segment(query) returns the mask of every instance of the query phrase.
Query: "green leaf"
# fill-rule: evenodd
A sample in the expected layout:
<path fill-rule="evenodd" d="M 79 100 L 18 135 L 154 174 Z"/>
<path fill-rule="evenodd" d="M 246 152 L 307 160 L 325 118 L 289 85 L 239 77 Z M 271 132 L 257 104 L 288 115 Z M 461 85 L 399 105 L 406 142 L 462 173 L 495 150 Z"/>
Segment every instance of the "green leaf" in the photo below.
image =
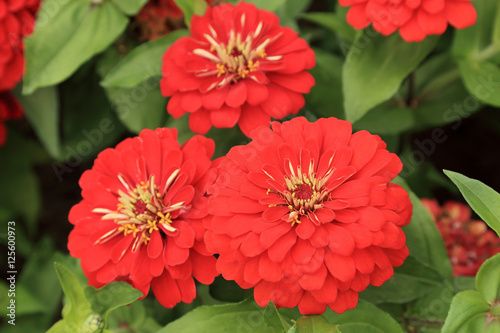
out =
<path fill-rule="evenodd" d="M 288 333 L 340 333 L 339 325 L 335 325 L 331 324 L 322 316 L 318 315 L 319 316 L 306 316 L 299 318 L 292 328 L 288 329 Z"/>
<path fill-rule="evenodd" d="M 184 18 L 186 26 L 190 27 L 191 20 L 193 15 L 202 15 L 205 13 L 207 6 L 206 0 L 174 0 L 174 1 L 184 14 Z"/>
<path fill-rule="evenodd" d="M 92 313 L 91 307 L 85 296 L 84 292 L 78 280 L 68 268 L 55 261 L 54 265 L 60 282 L 65 295 L 68 301 L 65 306 L 63 314 L 64 319 L 76 324 L 80 322 Z"/>
<path fill-rule="evenodd" d="M 277 310 L 276 307 L 273 302 L 269 302 L 267 306 L 264 311 L 263 317 L 266 324 L 267 325 L 272 328 L 279 332 L 282 331 L 286 331 L 290 329 L 291 325 L 287 320 L 283 318 Z"/>
<path fill-rule="evenodd" d="M 72 172 L 76 166 L 87 160 L 93 159 L 99 152 L 108 147 L 115 145 L 125 130 L 113 109 L 103 89 L 99 84 L 100 77 L 92 70 L 85 73 L 79 72 L 61 85 L 59 89 L 62 101 L 63 118 L 63 130 L 64 136 L 62 158 L 66 165 L 56 162 L 52 162 L 52 167 L 59 181 L 63 181 L 66 174 Z"/>
<path fill-rule="evenodd" d="M 109 312 L 121 306 L 129 304 L 133 302 L 142 296 L 142 292 L 134 288 L 126 282 L 119 281 L 110 283 L 99 289 L 94 288 L 93 286 L 89 286 L 84 289 L 84 293 L 86 298 L 90 303 L 92 310 L 103 318 L 104 318 L 104 326 L 106 326 L 107 318 Z"/>
<path fill-rule="evenodd" d="M 179 38 L 190 33 L 186 30 L 178 30 L 158 39 L 142 44 L 134 49 L 108 73 L 100 84 L 105 87 L 111 87 L 132 88 L 143 82 L 146 79 L 154 76 L 161 77 L 161 59 L 167 48 Z"/>
<path fill-rule="evenodd" d="M 210 294 L 213 298 L 227 302 L 239 302 L 251 296 L 252 294 L 252 289 L 243 289 L 236 284 L 236 282 L 232 281 L 225 280 L 221 275 L 215 278 L 213 283 L 209 285 L 209 290 Z"/>
<path fill-rule="evenodd" d="M 402 107 L 394 105 L 388 105 L 382 104 L 369 111 L 359 120 L 353 124 L 353 128 L 356 130 L 364 129 L 374 134 L 387 135 L 399 134 L 412 128 L 415 123 L 415 119 L 412 110 Z"/>
<path fill-rule="evenodd" d="M 137 133 L 146 128 L 154 129 L 163 126 L 167 113 L 166 108 L 167 102 L 167 98 L 163 97 L 159 85 L 159 79 L 155 77 L 144 80 L 141 84 L 129 89 L 121 88 L 107 88 L 106 92 L 110 101 L 115 105 L 118 117 L 127 128 L 132 132 Z"/>
<path fill-rule="evenodd" d="M 41 12 L 38 16 L 38 22 L 34 33 L 25 40 L 26 71 L 24 78 L 23 94 L 30 94 L 38 88 L 56 84 L 66 79 L 94 55 L 103 51 L 122 33 L 128 24 L 128 20 L 123 14 L 112 2 L 106 1 L 98 5 L 93 4 L 89 1 L 79 0 L 69 1 L 62 5 L 56 0 L 48 0 L 43 2 Z M 57 8 L 51 12 L 51 8 Z M 50 20 L 46 17 L 50 16 Z"/>
<path fill-rule="evenodd" d="M 133 15 L 137 14 L 148 0 L 112 0 L 113 3 L 117 6 L 127 15 Z"/>
<path fill-rule="evenodd" d="M 500 106 L 500 68 L 496 65 L 488 61 L 480 62 L 466 60 L 458 62 L 463 81 L 469 92 L 479 100 L 487 104 L 495 106 Z"/>
<path fill-rule="evenodd" d="M 263 9 L 274 12 L 275 11 L 283 4 L 285 3 L 285 0 L 247 0 L 244 2 L 255 4 L 258 8 Z"/>
<path fill-rule="evenodd" d="M 400 36 L 396 34 L 386 37 L 376 34 L 370 29 L 369 32 L 364 31 L 360 33 L 354 44 L 350 49 L 343 70 L 343 86 L 345 110 L 347 120 L 354 122 L 358 120 L 372 108 L 387 100 L 395 94 L 403 81 L 433 49 L 439 39 L 435 37 L 428 38 L 424 41 L 419 43 L 408 43 L 402 40 Z"/>
<path fill-rule="evenodd" d="M 388 314 L 370 303 L 360 300 L 356 308 L 347 311 L 341 314 L 337 314 L 327 308 L 327 310 L 324 315 L 330 323 L 339 325 L 339 330 L 343 333 L 357 333 L 361 332 L 366 333 L 401 333 L 403 332 L 399 324 Z"/>
<path fill-rule="evenodd" d="M 343 62 L 340 58 L 321 49 L 315 49 L 316 65 L 310 72 L 315 79 L 316 83 L 312 88 L 309 94 L 305 95 L 307 104 L 316 115 L 320 115 L 324 117 L 329 117 L 333 116 L 339 118 L 344 118 L 343 107 L 343 98 L 341 90 L 342 84 L 342 66 Z"/>
<path fill-rule="evenodd" d="M 495 191 L 490 187 L 477 180 L 473 179 L 452 171 L 444 170 L 444 172 L 456 185 L 468 203 L 477 214 L 500 236 L 500 194 Z"/>
<path fill-rule="evenodd" d="M 328 29 L 333 32 L 338 33 L 342 37 L 351 43 L 355 41 L 356 37 L 356 30 L 351 26 L 347 24 L 345 20 L 345 16 L 342 16 L 337 13 L 323 12 L 312 12 L 310 13 L 304 13 L 299 17 L 304 19 L 317 24 L 323 27 Z"/>
<path fill-rule="evenodd" d="M 476 285 L 477 291 L 483 295 L 488 303 L 492 304 L 494 303 L 498 304 L 500 300 L 500 254 L 496 254 L 496 255 L 488 259 L 483 263 L 478 272 L 476 278 Z"/>
<path fill-rule="evenodd" d="M 435 224 L 426 208 L 421 204 L 420 200 L 400 177 L 396 177 L 393 182 L 402 186 L 409 193 L 411 201 L 413 205 L 413 214 L 411 222 L 406 226 L 402 228 L 407 238 L 406 243 L 411 254 L 422 263 L 426 264 L 441 274 L 441 276 L 450 281 L 452 280 L 452 271 L 451 266 L 443 240 Z"/>
<path fill-rule="evenodd" d="M 156 333 L 175 333 L 179 332 L 186 333 L 213 332 L 221 332 L 223 328 L 227 332 L 235 332 L 242 331 L 250 333 L 264 333 L 279 332 L 274 329 L 267 326 L 263 318 L 263 309 L 256 304 L 251 298 L 240 303 L 209 306 L 201 306 L 191 311 L 180 318 L 170 323 Z"/>
<path fill-rule="evenodd" d="M 48 87 L 37 91 L 30 95 L 24 95 L 18 94 L 17 96 L 23 106 L 27 118 L 30 122 L 40 140 L 51 156 L 57 160 L 60 156 L 61 152 L 59 130 L 59 110 L 57 90 L 53 87 Z"/>
<path fill-rule="evenodd" d="M 477 317 L 482 317 L 482 314 L 489 310 L 489 306 L 482 295 L 476 291 L 468 290 L 458 293 L 453 299 L 448 316 L 442 329 L 442 333 L 469 332 L 481 332 L 483 329 L 470 331 L 462 328 Z M 483 321 L 481 328 L 485 326 Z M 473 322 L 475 327 L 475 323 Z"/>
<path fill-rule="evenodd" d="M 442 284 L 443 278 L 435 270 L 419 261 L 412 256 L 409 256 L 401 267 L 395 268 L 394 276 L 380 287 L 370 286 L 364 291 L 360 293 L 360 298 L 368 301 L 374 304 L 385 303 L 406 303 L 421 297 L 429 292 L 430 287 L 437 285 Z"/>

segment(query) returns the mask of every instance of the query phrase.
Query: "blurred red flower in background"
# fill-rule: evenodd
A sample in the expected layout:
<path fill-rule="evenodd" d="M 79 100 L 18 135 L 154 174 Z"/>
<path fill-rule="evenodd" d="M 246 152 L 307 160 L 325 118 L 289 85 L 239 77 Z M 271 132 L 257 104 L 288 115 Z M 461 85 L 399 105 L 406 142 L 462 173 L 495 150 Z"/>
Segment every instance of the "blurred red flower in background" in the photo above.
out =
<path fill-rule="evenodd" d="M 371 23 L 376 31 L 386 36 L 391 34 L 398 30 L 402 38 L 408 42 L 416 42 L 424 40 L 426 36 L 443 34 L 449 24 L 458 29 L 462 29 L 471 26 L 476 22 L 477 16 L 476 10 L 469 0 L 339 0 L 340 6 L 351 6 L 347 15 L 347 22 L 357 29 L 362 29 L 367 27 Z"/>
<path fill-rule="evenodd" d="M 21 79 L 24 71 L 24 51 L 23 38 L 32 33 L 35 21 L 35 15 L 38 10 L 41 0 L 6 0 L 0 1 L 0 91 L 13 89 Z"/>
<path fill-rule="evenodd" d="M 5 144 L 7 136 L 7 129 L 4 122 L 11 119 L 20 119 L 23 115 L 23 111 L 21 106 L 15 98 L 10 92 L 6 91 L 2 92 L 0 90 L 0 146 L 3 146 Z"/>
<path fill-rule="evenodd" d="M 443 238 L 453 269 L 454 276 L 475 276 L 483 262 L 490 257 L 500 252 L 500 240 L 494 232 L 488 229 L 487 225 L 483 221 L 471 219 L 471 208 L 458 202 L 448 201 L 441 208 L 436 200 L 432 199 L 422 199 L 421 201 L 431 214 Z"/>
<path fill-rule="evenodd" d="M 308 93 L 314 84 L 314 78 L 306 71 L 315 65 L 314 53 L 306 41 L 298 37 L 296 32 L 289 28 L 280 26 L 278 17 L 269 11 L 258 9 L 252 4 L 241 2 L 236 5 L 224 4 L 211 8 L 202 16 L 193 16 L 191 24 L 191 36 L 180 38 L 166 51 L 163 60 L 161 89 L 164 96 L 171 96 L 167 109 L 170 114 L 177 118 L 189 111 L 189 124 L 192 131 L 203 134 L 209 130 L 212 125 L 218 128 L 229 128 L 237 124 L 247 136 L 253 128 L 270 125 L 270 118 L 280 119 L 288 115 L 297 113 L 304 105 L 303 93 Z"/>
<path fill-rule="evenodd" d="M 209 251 L 220 254 L 216 266 L 225 279 L 236 281 L 242 288 L 254 288 L 254 296 L 257 303 L 264 307 L 272 300 L 278 307 L 298 307 L 302 314 L 321 314 L 327 306 L 339 313 L 357 306 L 358 293 L 370 284 L 378 287 L 393 276 L 393 267 L 400 266 L 408 255 L 405 236 L 401 228 L 410 222 L 412 207 L 408 194 L 399 185 L 388 183 L 402 170 L 402 163 L 396 155 L 388 152 L 385 144 L 379 137 L 363 131 L 352 134 L 351 123 L 333 118 L 322 119 L 310 124 L 303 116 L 283 123 L 274 122 L 271 129 L 262 127 L 252 132 L 252 142 L 244 146 L 236 146 L 224 157 L 217 161 L 218 178 L 209 189 L 209 215 L 205 220 L 207 230 L 205 240 Z"/>
<path fill-rule="evenodd" d="M 174 0 L 149 0 L 137 15 L 135 16 L 133 25 L 138 28 L 141 40 L 152 40 L 165 35 L 171 31 L 175 22 L 170 22 L 182 18 L 183 14 L 181 10 L 176 4 Z M 207 4 L 211 6 L 219 0 L 206 0 Z M 181 27 L 183 23 L 179 22 L 179 27 Z"/>
<path fill-rule="evenodd" d="M 197 135 L 179 147 L 176 129 L 161 128 L 154 131 L 145 129 L 137 137 L 123 141 L 115 149 L 109 148 L 99 154 L 92 169 L 85 172 L 80 179 L 83 200 L 71 209 L 68 220 L 75 226 L 69 236 L 68 247 L 72 256 L 81 259 L 81 266 L 91 285 L 100 287 L 113 281 L 126 281 L 146 295 L 151 287 L 158 301 L 169 309 L 181 301 L 189 303 L 196 297 L 194 278 L 202 283 L 210 284 L 216 275 L 215 258 L 207 250 L 203 239 L 205 230 L 201 219 L 207 214 L 205 198 L 207 173 L 211 165 L 210 159 L 214 151 L 214 141 Z"/>

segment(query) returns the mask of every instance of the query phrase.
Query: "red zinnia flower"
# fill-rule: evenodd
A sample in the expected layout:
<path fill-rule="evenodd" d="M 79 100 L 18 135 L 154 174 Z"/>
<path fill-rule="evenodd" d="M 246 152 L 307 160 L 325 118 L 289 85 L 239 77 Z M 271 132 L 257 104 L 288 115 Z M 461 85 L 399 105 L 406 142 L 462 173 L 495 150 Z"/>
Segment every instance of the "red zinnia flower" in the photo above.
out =
<path fill-rule="evenodd" d="M 296 33 L 290 28 L 280 26 L 278 17 L 269 11 L 257 9 L 253 4 L 241 2 L 236 5 L 224 4 L 208 9 L 204 16 L 194 16 L 191 25 L 191 36 L 181 38 L 168 48 L 163 59 L 163 78 L 160 84 L 164 96 L 172 96 L 167 107 L 168 112 L 176 118 L 182 116 L 186 111 L 190 113 L 189 122 L 191 130 L 198 133 L 206 133 L 212 125 L 218 128 L 233 127 L 236 123 L 247 136 L 252 129 L 262 125 L 269 126 L 271 117 L 278 119 L 298 112 L 304 105 L 303 93 L 308 93 L 314 84 L 314 78 L 306 71 L 315 65 L 314 53 L 305 40 L 298 38 Z"/>
<path fill-rule="evenodd" d="M 11 119 L 20 119 L 23 115 L 23 111 L 21 106 L 15 98 L 10 92 L 6 91 L 2 92 L 0 90 L 0 146 L 4 146 L 7 136 L 7 129 L 4 122 Z"/>
<path fill-rule="evenodd" d="M 494 232 L 488 229 L 487 225 L 483 221 L 471 219 L 471 208 L 458 202 L 449 201 L 441 208 L 435 199 L 422 199 L 421 201 L 431 214 L 444 240 L 453 269 L 454 276 L 475 276 L 484 261 L 494 255 L 500 252 L 500 240 Z"/>
<path fill-rule="evenodd" d="M 22 39 L 33 31 L 35 16 L 41 0 L 8 0 L 6 1 L 0 1 L 0 90 L 8 90 L 14 88 L 21 79 L 24 71 L 24 47 Z"/>
<path fill-rule="evenodd" d="M 311 124 L 301 117 L 281 124 L 274 121 L 271 129 L 262 127 L 252 133 L 253 141 L 245 146 L 236 146 L 218 162 L 218 178 L 209 189 L 209 215 L 205 221 L 207 229 L 205 239 L 208 250 L 220 254 L 216 266 L 226 279 L 234 280 L 243 288 L 254 288 L 255 302 L 264 307 L 270 300 L 280 307 L 298 307 L 302 314 L 321 314 L 327 306 L 338 313 L 356 307 L 359 293 L 370 284 L 379 286 L 393 276 L 393 267 L 402 265 L 409 253 L 401 227 L 410 222 L 412 206 L 407 193 L 399 185 L 388 183 L 403 169 L 399 158 L 386 150 L 386 144 L 377 136 L 362 131 L 352 134 L 351 123 L 333 118 L 321 119 Z"/>
<path fill-rule="evenodd" d="M 476 10 L 469 0 L 339 0 L 340 6 L 352 6 L 349 10 L 347 16 L 347 22 L 357 29 L 362 29 L 372 23 L 374 29 L 383 35 L 387 36 L 398 30 L 402 38 L 408 42 L 415 42 L 422 41 L 428 35 L 439 35 L 444 33 L 449 23 L 454 27 L 458 29 L 462 29 L 470 26 L 476 22 L 477 16 Z"/>
<path fill-rule="evenodd" d="M 205 284 L 211 283 L 216 275 L 215 259 L 207 250 L 203 239 L 205 231 L 201 218 L 206 215 L 205 181 L 214 149 L 213 141 L 200 136 L 195 136 L 180 147 L 177 141 L 177 130 L 162 128 L 154 131 L 146 129 L 137 137 L 123 141 L 114 149 L 107 149 L 99 154 L 92 169 L 85 172 L 80 179 L 83 200 L 70 210 L 69 219 L 75 226 L 69 237 L 68 247 L 72 256 L 81 259 L 82 268 L 91 285 L 100 287 L 113 281 L 126 281 L 146 295 L 151 287 L 158 301 L 165 307 L 172 307 L 181 301 L 189 303 L 196 297 L 194 278 Z"/>

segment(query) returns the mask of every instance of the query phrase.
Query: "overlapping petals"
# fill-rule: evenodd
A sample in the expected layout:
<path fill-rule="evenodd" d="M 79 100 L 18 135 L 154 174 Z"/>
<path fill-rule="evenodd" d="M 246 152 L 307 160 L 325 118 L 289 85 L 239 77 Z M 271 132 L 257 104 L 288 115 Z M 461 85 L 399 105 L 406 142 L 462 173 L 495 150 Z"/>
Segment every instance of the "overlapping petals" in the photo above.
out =
<path fill-rule="evenodd" d="M 431 214 L 444 240 L 450 260 L 452 264 L 453 274 L 457 276 L 475 276 L 484 261 L 494 255 L 500 252 L 500 239 L 493 231 L 488 229 L 487 225 L 483 221 L 471 219 L 471 208 L 458 202 L 448 201 L 441 207 L 435 199 L 422 199 L 422 202 Z"/>
<path fill-rule="evenodd" d="M 214 151 L 213 141 L 197 135 L 179 147 L 176 129 L 143 130 L 138 137 L 125 140 L 114 149 L 107 149 L 99 154 L 92 169 L 85 172 L 80 179 L 83 200 L 71 209 L 68 220 L 75 226 L 69 236 L 68 247 L 72 256 L 81 259 L 81 266 L 91 285 L 100 287 L 113 281 L 126 281 L 146 295 L 151 287 L 157 299 L 163 306 L 171 308 L 181 301 L 189 304 L 196 296 L 193 277 L 201 283 L 210 284 L 217 274 L 215 267 L 215 259 L 207 250 L 203 239 L 205 232 L 201 219 L 207 214 L 205 194 L 209 169 L 211 165 L 210 159 Z"/>
<path fill-rule="evenodd" d="M 262 125 L 269 126 L 271 118 L 280 119 L 288 115 L 297 113 L 304 105 L 303 93 L 308 93 L 314 84 L 314 78 L 306 71 L 315 65 L 314 53 L 307 43 L 290 28 L 280 26 L 278 17 L 269 11 L 257 9 L 253 4 L 241 2 L 235 6 L 224 4 L 211 8 L 202 16 L 194 16 L 191 25 L 191 36 L 181 38 L 168 48 L 163 58 L 162 79 L 160 84 L 163 95 L 171 97 L 167 107 L 168 113 L 177 118 L 188 112 L 190 128 L 195 132 L 204 134 L 213 126 L 220 128 L 234 127 L 237 123 L 246 136 L 253 129 Z"/>
<path fill-rule="evenodd" d="M 0 91 L 13 89 L 21 79 L 24 71 L 24 51 L 23 38 L 31 33 L 33 29 L 35 20 L 35 15 L 42 0 L 2 0 L 0 3 Z"/>
<path fill-rule="evenodd" d="M 271 129 L 262 127 L 252 133 L 252 142 L 245 146 L 235 146 L 225 157 L 218 161 L 216 182 L 209 188 L 209 215 L 205 220 L 207 231 L 205 238 L 208 249 L 219 254 L 217 268 L 227 280 L 234 280 L 243 288 L 254 288 L 254 295 L 258 305 L 265 306 L 270 301 L 281 307 L 298 307 L 302 314 L 321 314 L 327 306 L 339 313 L 356 306 L 359 292 L 371 285 L 379 286 L 393 276 L 393 267 L 400 266 L 408 254 L 405 235 L 400 228 L 410 222 L 412 207 L 408 194 L 399 185 L 388 183 L 401 171 L 402 165 L 398 157 L 386 150 L 386 144 L 378 137 L 363 131 L 352 134 L 350 122 L 330 118 L 311 123 L 300 117 L 281 124 L 274 122 Z"/>
<path fill-rule="evenodd" d="M 427 35 L 438 35 L 443 34 L 449 25 L 461 30 L 472 25 L 477 21 L 477 14 L 475 9 L 470 0 L 339 0 L 340 6 L 350 6 L 347 16 L 347 22 L 357 29 L 362 29 L 372 24 L 374 29 L 380 33 L 386 36 L 391 34 L 398 30 L 402 38 L 408 42 L 415 42 L 422 41 Z"/>

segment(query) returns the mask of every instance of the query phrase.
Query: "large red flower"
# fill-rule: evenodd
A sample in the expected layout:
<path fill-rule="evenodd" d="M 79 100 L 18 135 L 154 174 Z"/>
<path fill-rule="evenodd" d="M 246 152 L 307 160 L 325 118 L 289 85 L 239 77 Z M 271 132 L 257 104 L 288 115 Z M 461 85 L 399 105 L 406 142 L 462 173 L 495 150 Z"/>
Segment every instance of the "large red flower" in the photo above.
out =
<path fill-rule="evenodd" d="M 253 4 L 241 2 L 236 5 L 224 4 L 211 8 L 202 16 L 194 16 L 191 25 L 191 36 L 181 38 L 168 48 L 163 59 L 163 78 L 160 83 L 163 95 L 171 97 L 167 107 L 168 112 L 176 118 L 188 112 L 190 128 L 195 132 L 204 134 L 213 126 L 218 128 L 233 127 L 236 123 L 247 136 L 252 129 L 262 125 L 269 126 L 270 118 L 280 119 L 290 114 L 297 113 L 304 105 L 303 93 L 308 93 L 314 84 L 314 78 L 306 71 L 315 65 L 314 53 L 305 40 L 298 38 L 296 33 L 290 28 L 280 26 L 278 17 L 269 11 L 257 9 Z"/>
<path fill-rule="evenodd" d="M 281 307 L 298 307 L 302 314 L 319 314 L 325 311 L 326 306 L 339 313 L 356 306 L 359 293 L 370 284 L 379 286 L 393 276 L 393 267 L 400 266 L 408 255 L 405 235 L 400 228 L 410 222 L 412 206 L 407 193 L 399 185 L 388 183 L 403 169 L 399 158 L 386 150 L 386 144 L 377 136 L 362 131 L 352 134 L 351 123 L 333 118 L 321 119 L 311 124 L 301 117 L 281 124 L 274 121 L 271 129 L 262 127 L 252 132 L 252 142 L 244 146 L 236 146 L 218 162 L 218 178 L 209 189 L 209 216 L 205 221 L 207 228 L 205 239 L 208 250 L 220 254 L 216 266 L 226 279 L 235 281 L 243 288 L 255 287 L 254 294 L 257 303 L 263 307 L 270 301 Z"/>
<path fill-rule="evenodd" d="M 475 276 L 484 261 L 494 255 L 500 252 L 500 239 L 493 231 L 489 230 L 486 224 L 483 221 L 471 219 L 471 208 L 458 202 L 448 201 L 441 208 L 437 201 L 432 199 L 422 199 L 422 202 L 431 214 L 443 238 L 453 269 L 453 274 L 457 276 Z"/>
<path fill-rule="evenodd" d="M 210 284 L 216 275 L 215 259 L 207 250 L 203 239 L 205 230 L 201 219 L 206 215 L 206 187 L 207 171 L 211 165 L 210 159 L 214 151 L 213 141 L 197 135 L 180 147 L 177 141 L 177 130 L 163 128 L 155 130 L 143 130 L 138 137 L 125 140 L 114 149 L 107 149 L 99 154 L 92 169 L 85 172 L 80 179 L 83 200 L 72 208 L 68 217 L 74 228 L 69 236 L 68 247 L 72 256 L 81 259 L 81 266 L 91 285 L 98 287 L 114 281 L 126 281 L 146 295 L 151 287 L 158 301 L 164 306 L 169 308 L 181 301 L 190 303 L 196 295 L 193 277 L 203 284 Z"/>
<path fill-rule="evenodd" d="M 469 0 L 339 0 L 340 6 L 352 6 L 349 10 L 347 16 L 347 22 L 357 29 L 362 29 L 372 23 L 374 29 L 385 36 L 389 35 L 398 30 L 402 38 L 408 42 L 415 42 L 422 41 L 427 35 L 439 35 L 444 33 L 449 24 L 458 29 L 462 29 L 471 26 L 476 22 L 477 16 L 476 10 Z"/>
<path fill-rule="evenodd" d="M 0 3 L 0 90 L 8 90 L 14 88 L 21 79 L 24 71 L 24 51 L 23 38 L 31 33 L 33 29 L 35 20 L 35 15 L 42 0 L 2 0 Z"/>
<path fill-rule="evenodd" d="M 6 91 L 0 91 L 0 146 L 4 146 L 7 136 L 7 129 L 4 122 L 11 119 L 20 119 L 23 115 L 23 111 L 21 106 L 15 98 L 10 92 Z"/>

